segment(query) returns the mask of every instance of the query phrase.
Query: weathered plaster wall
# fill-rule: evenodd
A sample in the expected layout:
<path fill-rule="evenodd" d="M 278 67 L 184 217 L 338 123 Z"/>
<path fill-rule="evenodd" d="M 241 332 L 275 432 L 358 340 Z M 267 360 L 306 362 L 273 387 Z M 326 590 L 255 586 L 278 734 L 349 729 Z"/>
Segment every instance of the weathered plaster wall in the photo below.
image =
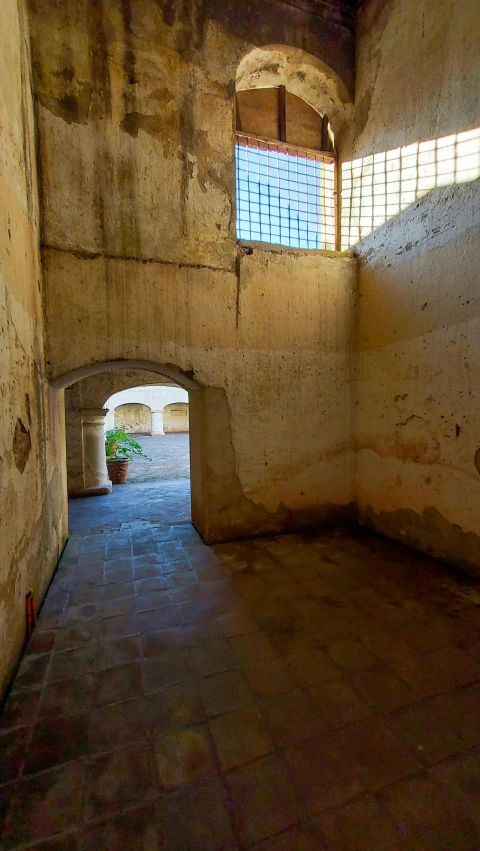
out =
<path fill-rule="evenodd" d="M 346 114 L 352 83 L 352 33 L 340 14 L 339 3 L 314 3 L 315 14 L 281 3 L 251 4 L 246 16 L 244 4 L 206 2 L 168 7 L 150 0 L 92 2 L 71 0 L 61 6 L 49 0 L 31 0 L 31 11 L 36 92 L 38 107 L 43 203 L 43 263 L 47 295 L 48 357 L 53 378 L 83 365 L 124 358 L 174 365 L 206 391 L 190 410 L 205 443 L 198 446 L 199 487 L 191 481 L 204 533 L 210 539 L 284 528 L 349 510 L 352 500 L 349 362 L 355 269 L 353 258 L 254 247 L 250 255 L 238 247 L 235 236 L 234 162 L 234 95 L 238 62 L 256 45 L 286 44 L 290 50 L 281 67 L 267 69 L 280 83 L 293 74 L 298 95 L 305 80 L 308 98 L 330 104 L 336 117 Z M 305 411 L 306 425 L 299 429 L 299 411 Z"/>
<path fill-rule="evenodd" d="M 0 351 L 1 397 L 0 440 L 0 702 L 19 658 L 25 636 L 25 595 L 30 589 L 40 604 L 67 532 L 63 480 L 59 455 L 56 450 L 63 435 L 63 418 L 59 394 L 48 390 L 44 376 L 37 192 L 28 36 L 25 11 L 21 1 L 5 0 L 0 9 L 0 307 L 1 314 Z"/>
<path fill-rule="evenodd" d="M 188 403 L 173 403 L 166 406 L 163 413 L 164 433 L 185 433 L 189 431 L 189 412 Z"/>
<path fill-rule="evenodd" d="M 480 444 L 480 396 L 477 390 L 480 376 L 479 183 L 474 170 L 459 175 L 468 160 L 457 158 L 457 175 L 435 181 L 441 184 L 361 239 L 357 249 L 360 258 L 359 281 L 358 367 L 356 377 L 357 492 L 362 522 L 377 530 L 460 565 L 480 571 L 480 472 L 474 458 Z M 452 0 L 393 0 L 386 4 L 372 0 L 361 12 L 358 29 L 356 113 L 352 157 L 356 159 L 480 127 L 478 81 L 480 70 L 480 37 L 478 3 L 473 0 L 457 3 Z M 480 156 L 474 155 L 470 163 L 479 175 Z M 418 168 L 420 179 L 430 172 Z M 458 151 L 468 149 L 457 141 Z M 480 150 L 474 142 L 469 150 Z"/>
<path fill-rule="evenodd" d="M 151 434 L 152 422 L 151 409 L 145 405 L 138 403 L 125 403 L 116 408 L 114 414 L 114 423 L 115 427 L 122 428 L 128 432 L 140 433 L 147 434 Z"/>
<path fill-rule="evenodd" d="M 329 507 L 337 518 L 337 506 L 349 507 L 353 499 L 352 480 L 350 371 L 352 334 L 352 304 L 355 294 L 355 262 L 349 257 L 302 251 L 275 250 L 255 245 L 251 254 L 242 256 L 237 274 L 159 264 L 99 258 L 86 259 L 65 253 L 60 266 L 56 252 L 44 252 L 44 272 L 49 299 L 51 361 L 61 374 L 92 362 L 129 357 L 159 364 L 175 364 L 202 387 L 218 389 L 220 395 L 204 394 L 200 418 L 206 425 L 206 478 L 212 477 L 210 505 L 221 502 L 221 514 L 230 534 L 260 533 L 266 527 L 259 519 L 268 516 L 268 529 L 282 530 L 288 524 L 328 519 Z M 233 453 L 228 462 L 236 478 L 235 490 L 222 479 L 222 464 L 217 459 L 227 448 Z M 219 517 L 208 519 L 212 534 L 221 535 Z M 89 306 L 88 320 L 78 329 L 77 319 Z M 239 493 L 248 501 L 247 517 L 243 518 Z M 63 296 L 73 280 L 76 284 L 67 301 Z M 249 526 L 257 508 L 259 523 Z M 299 411 L 305 412 L 305 419 L 299 428 Z M 75 347 L 70 345 L 75 331 Z"/>

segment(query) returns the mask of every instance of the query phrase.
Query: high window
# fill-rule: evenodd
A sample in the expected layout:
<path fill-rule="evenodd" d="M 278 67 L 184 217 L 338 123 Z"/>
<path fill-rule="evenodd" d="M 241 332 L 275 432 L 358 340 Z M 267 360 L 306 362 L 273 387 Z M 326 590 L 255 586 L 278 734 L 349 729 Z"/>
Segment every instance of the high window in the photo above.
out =
<path fill-rule="evenodd" d="M 241 240 L 266 242 L 290 247 L 334 250 L 336 246 L 336 167 L 332 136 L 327 117 L 321 115 L 301 99 L 280 86 L 276 88 L 246 90 L 237 93 L 236 122 L 237 237 Z"/>

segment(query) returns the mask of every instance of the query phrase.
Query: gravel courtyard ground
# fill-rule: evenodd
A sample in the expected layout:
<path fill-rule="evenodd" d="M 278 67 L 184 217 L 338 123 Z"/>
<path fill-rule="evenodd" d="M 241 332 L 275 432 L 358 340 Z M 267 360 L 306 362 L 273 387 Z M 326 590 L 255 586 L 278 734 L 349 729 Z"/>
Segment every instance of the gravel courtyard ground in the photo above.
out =
<path fill-rule="evenodd" d="M 189 438 L 188 434 L 167 434 L 163 436 L 132 435 L 142 447 L 147 456 L 151 458 L 152 462 L 140 457 L 131 462 L 129 466 L 128 482 L 135 483 L 164 479 L 172 479 L 189 478 L 190 474 L 189 463 Z"/>

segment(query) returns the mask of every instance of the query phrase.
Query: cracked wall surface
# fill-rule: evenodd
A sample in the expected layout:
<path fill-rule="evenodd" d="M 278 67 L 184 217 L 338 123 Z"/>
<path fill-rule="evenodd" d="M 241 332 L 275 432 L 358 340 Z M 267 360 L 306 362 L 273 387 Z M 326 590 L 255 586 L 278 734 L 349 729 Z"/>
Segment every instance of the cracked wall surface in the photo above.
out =
<path fill-rule="evenodd" d="M 440 174 L 443 185 L 431 190 L 363 238 L 356 247 L 359 259 L 358 357 L 356 367 L 356 488 L 361 520 L 374 529 L 476 572 L 480 572 L 480 476 L 474 460 L 480 445 L 480 398 L 477 387 L 480 372 L 479 179 L 462 179 L 460 160 L 451 179 Z M 478 4 L 474 2 L 395 0 L 386 5 L 373 0 L 360 13 L 357 36 L 357 89 L 353 141 L 349 154 L 353 160 L 423 142 L 462 134 L 480 127 L 480 104 L 478 99 L 479 49 Z M 419 166 L 418 177 L 429 174 Z"/>
<path fill-rule="evenodd" d="M 18 661 L 26 634 L 25 595 L 31 589 L 37 604 L 41 602 L 66 535 L 65 477 L 61 474 L 63 422 L 60 400 L 49 389 L 45 374 L 39 242 L 39 216 L 35 162 L 33 110 L 31 88 L 28 29 L 23 2 L 7 0 L 0 9 L 0 75 L 2 90 L 0 106 L 0 361 L 2 414 L 0 424 L 0 701 Z"/>
<path fill-rule="evenodd" d="M 69 1 L 60 7 L 49 0 L 31 0 L 31 12 L 35 89 L 37 101 L 43 221 L 42 254 L 46 296 L 47 354 L 52 379 L 89 364 L 123 358 L 172 365 L 207 390 L 199 406 L 209 449 L 205 462 L 194 466 L 210 494 L 210 507 L 202 513 L 202 531 L 211 537 L 258 533 L 267 528 L 287 529 L 290 516 L 313 515 L 314 506 L 346 507 L 352 502 L 351 402 L 349 381 L 351 308 L 355 287 L 355 259 L 349 256 L 274 249 L 256 244 L 246 252 L 237 243 L 235 229 L 234 98 L 239 61 L 257 46 L 283 44 L 290 49 L 281 75 L 295 75 L 297 94 L 308 71 L 308 93 L 324 90 L 330 101 L 348 102 L 352 86 L 352 28 L 339 13 L 339 3 L 319 4 L 315 20 L 296 7 L 280 3 L 252 5 L 247 16 L 242 4 L 193 3 L 166 8 L 152 0 Z M 211 440 L 213 391 L 225 394 L 224 439 L 232 448 L 235 488 L 213 456 L 222 450 Z M 240 489 L 248 509 L 235 526 L 232 518 Z"/>

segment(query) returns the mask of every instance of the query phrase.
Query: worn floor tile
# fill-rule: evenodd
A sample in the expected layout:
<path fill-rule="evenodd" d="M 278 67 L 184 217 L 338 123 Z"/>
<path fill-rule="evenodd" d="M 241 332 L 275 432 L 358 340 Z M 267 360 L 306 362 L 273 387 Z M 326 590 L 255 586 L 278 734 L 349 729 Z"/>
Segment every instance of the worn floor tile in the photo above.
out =
<path fill-rule="evenodd" d="M 440 762 L 448 757 L 465 751 L 470 745 L 457 732 L 441 720 L 432 703 L 424 701 L 412 704 L 386 717 L 385 722 L 399 740 L 403 741 L 410 745 L 419 759 L 426 764 L 430 765 Z"/>
<path fill-rule="evenodd" d="M 284 694 L 264 700 L 261 705 L 268 722 L 273 738 L 278 746 L 282 746 L 307 739 L 327 731 L 327 725 L 323 716 L 309 696 L 298 688 Z"/>
<path fill-rule="evenodd" d="M 200 698 L 197 685 L 193 682 L 186 682 L 178 685 L 173 685 L 148 695 L 147 700 L 147 714 L 149 727 L 155 733 L 164 734 L 205 722 L 205 715 Z"/>
<path fill-rule="evenodd" d="M 480 656 L 478 646 L 479 611 L 443 566 L 369 534 L 329 530 L 307 536 L 291 535 L 206 547 L 190 526 L 122 530 L 104 535 L 72 538 L 48 595 L 0 721 L 0 847 L 8 851 L 19 846 L 46 851 L 164 851 L 231 851 L 253 847 L 259 851 L 475 851 L 479 848 L 480 728 Z"/>
<path fill-rule="evenodd" d="M 360 797 L 338 809 L 324 813 L 319 816 L 318 822 L 326 842 L 327 847 L 336 851 L 406 851 L 405 837 L 386 810 L 382 809 L 374 798 L 368 794 Z"/>
<path fill-rule="evenodd" d="M 367 717 L 372 714 L 372 710 L 363 697 L 345 680 L 338 680 L 321 683 L 306 690 L 312 701 L 319 710 L 329 726 L 333 728 L 341 727 L 354 721 Z"/>
<path fill-rule="evenodd" d="M 273 756 L 239 768 L 227 774 L 226 779 L 227 790 L 233 806 L 232 814 L 235 825 L 243 843 L 247 846 L 285 830 L 298 822 L 304 811 L 291 782 L 287 769 L 279 756 Z"/>
<path fill-rule="evenodd" d="M 228 671 L 207 678 L 199 682 L 199 693 L 207 716 L 213 717 L 245 707 L 253 703 L 253 697 L 242 674 L 237 671 Z"/>
<path fill-rule="evenodd" d="M 438 784 L 428 777 L 415 777 L 394 785 L 381 794 L 380 800 L 398 827 L 406 847 L 413 850 L 419 848 L 423 851 L 437 851 L 442 848 L 451 851 L 471 851 L 479 846 L 480 835 L 462 798 L 446 785 Z"/>
<path fill-rule="evenodd" d="M 152 803 L 129 810 L 126 814 L 91 826 L 84 831 L 79 842 L 79 851 L 158 851 L 165 848 L 158 836 L 156 810 Z"/>
<path fill-rule="evenodd" d="M 167 851 L 234 851 L 238 847 L 232 831 L 225 794 L 221 782 L 213 778 L 190 790 L 160 799 L 157 804 L 158 812 L 158 826 L 161 839 L 161 848 Z"/>
<path fill-rule="evenodd" d="M 155 738 L 154 747 L 157 770 L 161 791 L 170 792 L 194 784 L 203 779 L 212 776 L 217 772 L 209 736 L 206 728 L 196 727 L 169 734 L 165 736 Z"/>
<path fill-rule="evenodd" d="M 85 814 L 88 822 L 141 803 L 155 795 L 155 784 L 151 754 L 148 746 L 140 744 L 93 757 L 86 764 L 86 792 Z"/>
<path fill-rule="evenodd" d="M 30 843 L 44 839 L 79 825 L 82 817 L 83 766 L 79 763 L 75 762 L 20 781 L 8 790 L 8 800 L 1 839 L 3 849 L 14 848 L 23 843 Z M 0 800 L 0 812 L 3 807 Z M 0 799 L 3 795 L 0 788 Z"/>
<path fill-rule="evenodd" d="M 26 755 L 24 769 L 25 774 L 40 772 L 66 762 L 77 759 L 87 754 L 88 750 L 88 728 L 87 713 L 67 716 L 58 716 L 53 719 L 45 719 L 38 722 L 34 729 L 32 739 Z"/>
<path fill-rule="evenodd" d="M 101 751 L 105 751 L 128 744 L 144 740 L 148 736 L 149 728 L 146 698 L 136 697 L 113 704 L 99 707 L 91 711 L 88 718 L 88 729 L 89 751 L 93 754 Z"/>
<path fill-rule="evenodd" d="M 222 770 L 226 771 L 234 767 L 251 761 L 267 754 L 274 750 L 274 743 L 267 726 L 257 707 L 253 705 L 210 720 L 210 727 Z"/>
<path fill-rule="evenodd" d="M 141 667 L 139 662 L 132 662 L 125 665 L 110 668 L 100 671 L 94 675 L 93 692 L 93 705 L 98 706 L 102 704 L 116 703 L 116 702 L 137 696 L 142 692 L 142 676 Z"/>

